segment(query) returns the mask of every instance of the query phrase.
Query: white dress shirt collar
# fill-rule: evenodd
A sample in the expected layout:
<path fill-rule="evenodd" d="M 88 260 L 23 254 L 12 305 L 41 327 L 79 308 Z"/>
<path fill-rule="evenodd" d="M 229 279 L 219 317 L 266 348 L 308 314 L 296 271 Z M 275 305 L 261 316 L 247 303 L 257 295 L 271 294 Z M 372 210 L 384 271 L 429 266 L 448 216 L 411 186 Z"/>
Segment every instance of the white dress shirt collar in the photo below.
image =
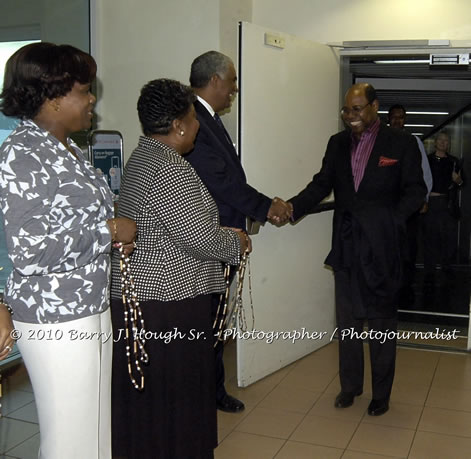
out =
<path fill-rule="evenodd" d="M 214 118 L 215 112 L 214 110 L 209 103 L 198 95 L 197 94 L 197 98 L 200 103 L 206 108 L 213 118 Z"/>

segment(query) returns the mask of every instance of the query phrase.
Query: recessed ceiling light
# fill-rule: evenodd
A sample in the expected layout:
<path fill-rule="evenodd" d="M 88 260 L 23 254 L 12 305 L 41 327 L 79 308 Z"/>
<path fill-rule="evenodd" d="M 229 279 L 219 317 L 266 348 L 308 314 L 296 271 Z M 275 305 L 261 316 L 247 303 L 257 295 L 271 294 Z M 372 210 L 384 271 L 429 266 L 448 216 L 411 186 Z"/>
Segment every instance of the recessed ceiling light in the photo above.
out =
<path fill-rule="evenodd" d="M 392 59 L 390 60 L 378 60 L 372 61 L 376 64 L 428 64 L 430 63 L 430 59 Z"/>
<path fill-rule="evenodd" d="M 449 112 L 443 112 L 425 111 L 407 111 L 406 114 L 409 115 L 449 115 Z M 378 113 L 381 114 L 388 114 L 389 112 L 385 110 L 378 110 Z"/>

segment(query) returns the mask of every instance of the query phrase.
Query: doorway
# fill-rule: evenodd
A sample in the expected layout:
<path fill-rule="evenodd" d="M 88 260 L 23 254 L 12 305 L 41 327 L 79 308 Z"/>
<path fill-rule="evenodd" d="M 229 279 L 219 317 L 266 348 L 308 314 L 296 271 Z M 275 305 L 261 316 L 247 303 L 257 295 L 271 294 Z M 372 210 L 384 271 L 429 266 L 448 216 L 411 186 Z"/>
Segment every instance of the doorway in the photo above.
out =
<path fill-rule="evenodd" d="M 379 49 L 365 43 L 341 50 L 341 87 L 343 95 L 352 83 L 368 82 L 376 88 L 380 105 L 380 116 L 383 122 L 388 123 L 388 109 L 398 103 L 406 108 L 407 114 L 405 130 L 419 137 L 424 144 L 427 154 L 433 155 L 435 148 L 435 139 L 438 133 L 444 129 L 448 132 L 450 140 L 449 153 L 461 161 L 463 177 L 471 178 L 471 135 L 466 128 L 471 120 L 471 67 L 467 64 L 470 50 L 450 47 L 436 49 L 426 46 L 421 49 L 408 49 L 407 43 L 396 43 L 390 47 Z M 424 256 L 430 249 L 424 242 L 424 232 L 427 224 L 425 215 L 418 216 L 416 241 L 418 249 L 415 261 L 415 272 L 408 297 L 400 295 L 399 329 L 403 331 L 401 343 L 408 346 L 464 351 L 470 350 L 469 327 L 471 284 L 470 242 L 471 230 L 471 183 L 465 183 L 457 193 L 460 214 L 453 229 L 454 252 L 450 269 L 446 271 L 439 262 L 435 269 L 432 283 L 425 275 Z M 456 62 L 452 58 L 445 64 L 430 65 L 432 55 L 456 57 Z"/>

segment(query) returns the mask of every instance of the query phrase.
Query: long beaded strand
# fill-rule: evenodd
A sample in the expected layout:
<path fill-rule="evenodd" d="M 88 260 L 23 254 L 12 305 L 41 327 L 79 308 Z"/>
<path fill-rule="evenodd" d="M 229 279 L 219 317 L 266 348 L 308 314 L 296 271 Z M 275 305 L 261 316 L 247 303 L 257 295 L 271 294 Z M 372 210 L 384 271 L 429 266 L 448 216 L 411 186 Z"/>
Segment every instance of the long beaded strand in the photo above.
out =
<path fill-rule="evenodd" d="M 131 382 L 136 390 L 141 391 L 144 389 L 144 375 L 141 367 L 140 362 L 147 364 L 149 361 L 149 357 L 145 350 L 145 327 L 142 313 L 137 296 L 131 270 L 129 257 L 124 254 L 123 245 L 119 246 L 120 258 L 121 282 L 122 298 L 124 306 L 124 321 L 126 345 L 125 344 L 128 367 L 128 371 Z M 140 377 L 140 384 L 134 375 L 136 371 Z"/>
<path fill-rule="evenodd" d="M 240 264 L 238 268 L 237 277 L 237 284 L 236 293 L 232 299 L 230 298 L 230 265 L 225 266 L 224 276 L 226 285 L 225 292 L 221 294 L 219 303 L 213 325 L 214 334 L 216 338 L 214 345 L 215 347 L 219 341 L 224 341 L 223 331 L 235 325 L 236 317 L 239 317 L 239 325 L 242 331 L 247 331 L 247 326 L 243 304 L 242 294 L 246 268 L 248 266 L 249 280 L 249 294 L 252 317 L 252 329 L 254 329 L 255 320 L 253 302 L 251 282 L 250 258 L 248 253 L 244 253 L 241 258 Z"/>

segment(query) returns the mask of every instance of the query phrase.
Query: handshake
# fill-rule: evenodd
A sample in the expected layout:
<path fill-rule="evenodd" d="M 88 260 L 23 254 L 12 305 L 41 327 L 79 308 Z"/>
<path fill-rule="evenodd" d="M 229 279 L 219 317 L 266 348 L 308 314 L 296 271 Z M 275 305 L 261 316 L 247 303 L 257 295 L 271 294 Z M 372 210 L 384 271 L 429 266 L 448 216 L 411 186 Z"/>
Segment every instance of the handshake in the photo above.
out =
<path fill-rule="evenodd" d="M 290 202 L 286 202 L 280 198 L 275 197 L 272 202 L 267 215 L 267 218 L 272 224 L 277 225 L 283 224 L 292 218 L 293 212 L 293 207 Z"/>

